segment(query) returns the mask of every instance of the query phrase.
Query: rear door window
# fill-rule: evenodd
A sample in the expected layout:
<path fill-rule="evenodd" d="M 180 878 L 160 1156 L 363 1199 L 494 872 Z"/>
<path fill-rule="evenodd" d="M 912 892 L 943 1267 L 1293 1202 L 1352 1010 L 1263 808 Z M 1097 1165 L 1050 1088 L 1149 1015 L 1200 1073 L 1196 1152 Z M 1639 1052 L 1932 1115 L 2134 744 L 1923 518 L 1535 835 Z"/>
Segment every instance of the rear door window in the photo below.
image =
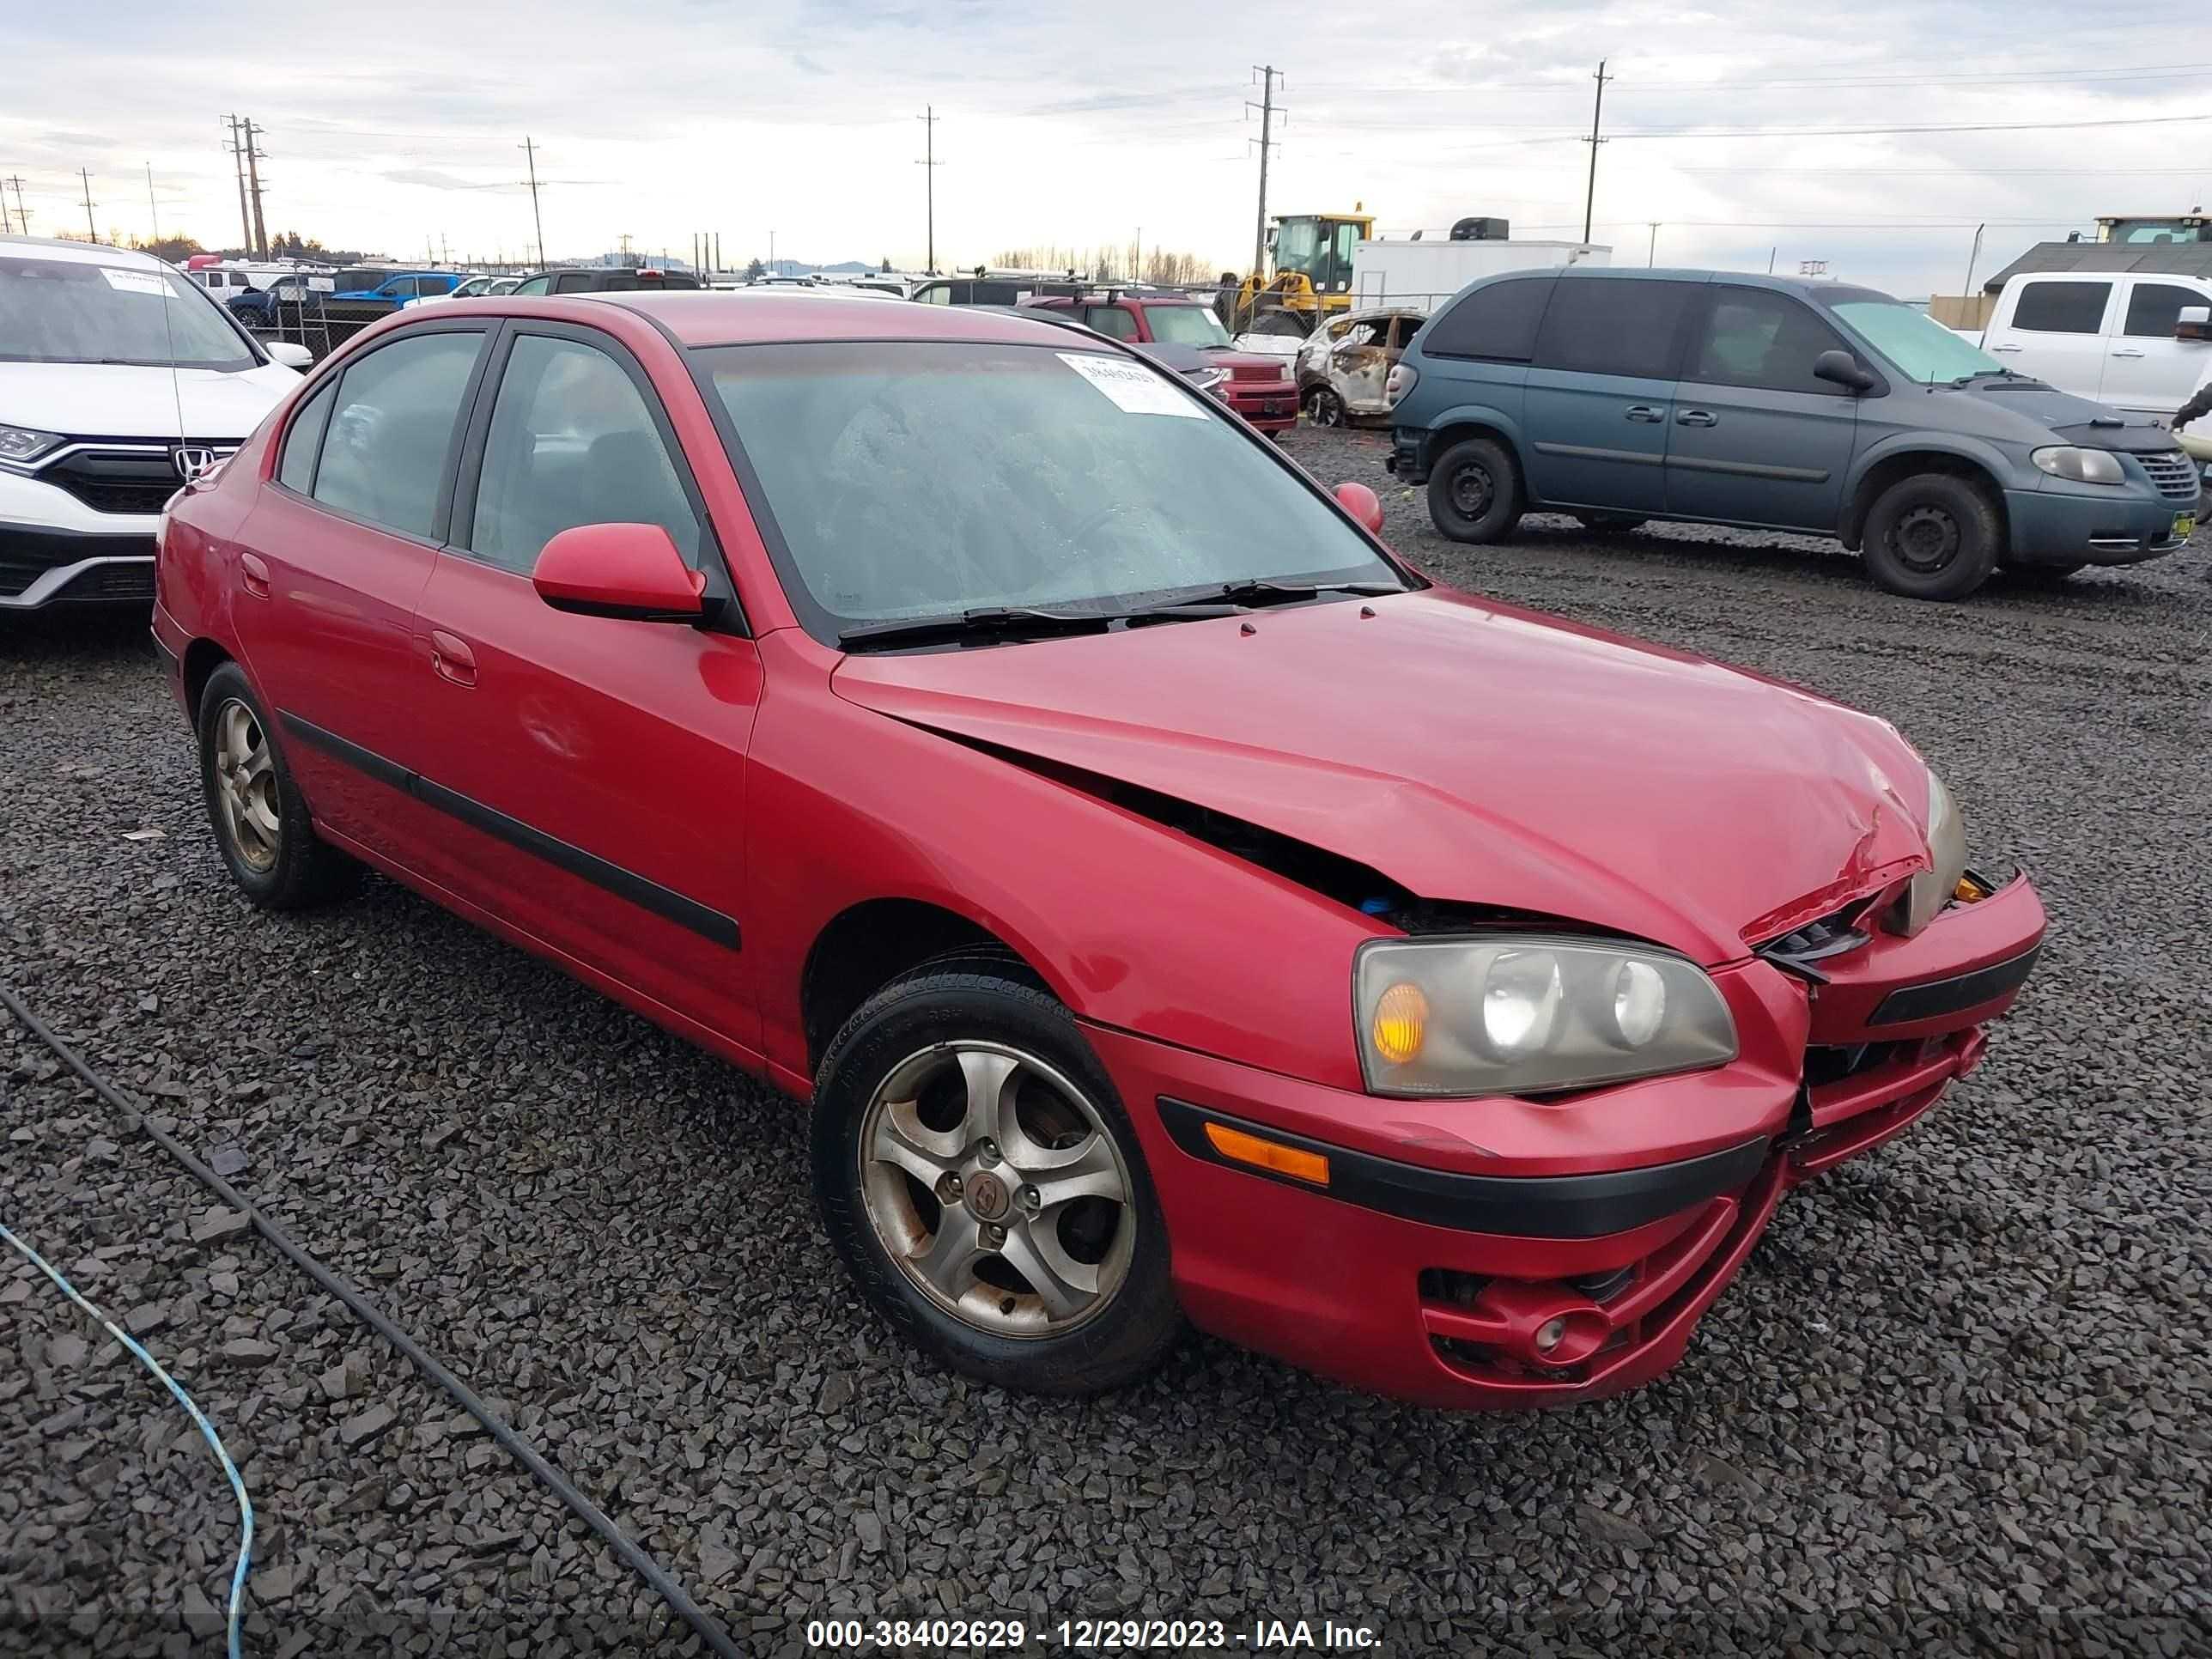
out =
<path fill-rule="evenodd" d="M 1668 280 L 1598 276 L 1558 279 L 1538 333 L 1534 362 L 1542 368 L 1648 379 L 1673 380 L 1680 360 L 1684 325 L 1701 285 Z"/>
<path fill-rule="evenodd" d="M 1824 351 L 1843 349 L 1843 341 L 1802 301 L 1777 291 L 1717 284 L 1683 374 L 1684 380 L 1716 385 L 1840 396 L 1850 396 L 1846 388 L 1814 378 L 1812 365 Z"/>
<path fill-rule="evenodd" d="M 322 444 L 337 384 L 334 380 L 319 390 L 293 417 L 285 434 L 277 474 L 279 483 L 301 495 L 311 495 L 317 454 Z"/>
<path fill-rule="evenodd" d="M 2094 335 L 2100 332 L 2112 285 L 2111 282 L 2042 281 L 2025 283 L 2017 297 L 2011 326 L 2027 331 Z"/>
<path fill-rule="evenodd" d="M 1138 337 L 1137 319 L 1127 308 L 1118 306 L 1092 306 L 1086 308 L 1083 319 L 1091 328 L 1117 340 L 1133 341 Z"/>
<path fill-rule="evenodd" d="M 2174 337 L 2181 308 L 2212 303 L 2204 294 L 2174 285 L 2137 281 L 2133 284 L 2122 332 L 2134 337 Z"/>
<path fill-rule="evenodd" d="M 463 397 L 484 337 L 481 330 L 420 332 L 380 347 L 348 366 L 340 381 L 314 480 L 313 499 L 346 514 L 418 538 L 436 535 L 437 507 Z"/>
<path fill-rule="evenodd" d="M 1510 279 L 1484 285 L 1465 295 L 1436 321 L 1423 345 L 1426 354 L 1510 362 L 1528 362 L 1533 358 L 1539 326 L 1557 279 L 1547 276 Z"/>

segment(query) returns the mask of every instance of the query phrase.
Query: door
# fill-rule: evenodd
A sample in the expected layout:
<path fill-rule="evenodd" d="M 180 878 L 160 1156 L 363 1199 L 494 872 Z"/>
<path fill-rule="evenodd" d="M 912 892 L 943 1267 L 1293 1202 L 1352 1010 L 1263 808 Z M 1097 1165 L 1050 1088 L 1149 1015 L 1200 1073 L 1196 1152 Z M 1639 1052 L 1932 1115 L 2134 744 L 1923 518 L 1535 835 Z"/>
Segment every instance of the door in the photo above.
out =
<path fill-rule="evenodd" d="M 2100 396 L 2105 364 L 2106 319 L 2117 283 L 2113 278 L 2051 277 L 2014 279 L 2014 291 L 1984 340 L 1984 348 L 2008 367 L 2075 395 L 2094 399 Z"/>
<path fill-rule="evenodd" d="M 1684 516 L 1826 532 L 1833 530 L 1855 441 L 1858 399 L 1845 389 L 1814 378 L 1812 366 L 1823 351 L 1847 348 L 1841 337 L 1802 301 L 1783 292 L 1717 283 L 1710 286 L 1677 387 L 1665 471 L 1667 511 Z"/>
<path fill-rule="evenodd" d="M 459 446 L 462 416 L 487 336 L 480 325 L 410 330 L 356 358 L 295 410 L 282 441 L 276 475 L 243 526 L 233 578 L 240 586 L 233 607 L 246 662 L 279 726 L 284 750 L 318 818 L 387 857 L 411 865 L 420 854 L 427 817 L 404 787 L 404 771 L 416 761 L 428 690 L 415 664 L 413 612 L 434 564 Z"/>
<path fill-rule="evenodd" d="M 1541 504 L 1632 512 L 1665 510 L 1664 472 L 1683 338 L 1702 284 L 1667 279 L 1570 273 L 1558 278 L 1540 327 L 1524 399 L 1524 465 L 1532 495 Z"/>
<path fill-rule="evenodd" d="M 1328 382 L 1347 410 L 1354 414 L 1376 414 L 1382 410 L 1389 370 L 1396 359 L 1389 346 L 1394 319 L 1385 315 L 1363 317 L 1354 320 L 1331 348 L 1328 359 Z"/>
<path fill-rule="evenodd" d="M 757 650 L 743 628 L 693 480 L 646 374 L 617 343 L 595 331 L 534 321 L 514 325 L 480 404 L 457 495 L 451 545 L 439 556 L 419 606 L 411 671 L 423 708 L 422 791 L 451 820 L 440 878 L 501 919 L 639 992 L 753 1047 L 758 1040 L 741 950 L 745 752 L 762 684 Z M 612 619 L 557 612 L 538 599 L 528 574 L 546 541 L 563 529 L 600 521 L 661 524 L 727 609 L 714 628 Z"/>
<path fill-rule="evenodd" d="M 2120 409 L 2169 416 L 2186 402 L 2212 368 L 2212 342 L 2176 338 L 2179 313 L 2184 307 L 2212 305 L 2212 295 L 2201 289 L 2147 277 L 2135 277 L 2126 283 L 2118 311 L 2118 331 L 2108 338 L 2100 400 Z"/>

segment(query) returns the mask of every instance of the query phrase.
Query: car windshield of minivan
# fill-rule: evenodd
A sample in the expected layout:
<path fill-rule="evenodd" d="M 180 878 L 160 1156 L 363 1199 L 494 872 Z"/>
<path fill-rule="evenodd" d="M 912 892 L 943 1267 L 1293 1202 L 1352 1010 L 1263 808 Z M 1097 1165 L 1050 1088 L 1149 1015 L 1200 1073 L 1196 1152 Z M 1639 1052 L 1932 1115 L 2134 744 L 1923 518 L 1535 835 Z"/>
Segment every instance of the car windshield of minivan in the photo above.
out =
<path fill-rule="evenodd" d="M 838 342 L 710 348 L 700 353 L 736 431 L 748 494 L 765 502 L 782 581 L 808 630 L 827 644 L 859 625 L 1022 609 L 1106 618 L 1267 583 L 1319 590 L 1352 585 L 1393 592 L 1409 585 L 1352 525 L 1204 398 L 1147 365 L 1093 351 L 964 342 Z"/>
<path fill-rule="evenodd" d="M 1936 323 L 1920 310 L 1886 296 L 1862 291 L 1848 298 L 1823 299 L 1831 313 L 1863 337 L 1901 373 L 1921 384 L 1939 384 L 1982 374 L 2006 374 L 2006 367 L 1966 338 Z"/>
<path fill-rule="evenodd" d="M 138 267 L 30 258 L 0 257 L 0 361 L 76 364 L 119 364 L 244 371 L 258 361 L 206 295 L 175 274 Z"/>
<path fill-rule="evenodd" d="M 1212 310 L 1200 305 L 1147 306 L 1146 313 L 1154 341 L 1201 347 L 1230 348 L 1233 342 Z"/>

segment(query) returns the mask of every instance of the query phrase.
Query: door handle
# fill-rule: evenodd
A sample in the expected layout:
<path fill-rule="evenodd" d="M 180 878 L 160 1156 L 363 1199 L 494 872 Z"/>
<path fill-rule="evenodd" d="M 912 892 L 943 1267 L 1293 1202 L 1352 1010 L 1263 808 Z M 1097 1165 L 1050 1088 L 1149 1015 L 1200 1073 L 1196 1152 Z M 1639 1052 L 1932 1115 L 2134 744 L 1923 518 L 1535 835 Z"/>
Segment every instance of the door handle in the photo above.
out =
<path fill-rule="evenodd" d="M 1657 423 L 1664 419 L 1663 410 L 1657 407 L 1646 404 L 1628 406 L 1626 411 L 1626 418 L 1631 421 L 1650 423 Z"/>
<path fill-rule="evenodd" d="M 2018 344 L 1998 344 L 1986 348 L 1992 352 L 2016 353 L 2023 349 Z"/>
<path fill-rule="evenodd" d="M 1709 428 L 1718 425 L 1718 416 L 1711 411 L 1692 409 L 1679 411 L 1676 416 L 1677 423 L 1687 426 Z"/>
<path fill-rule="evenodd" d="M 270 596 L 270 572 L 266 562 L 251 552 L 240 555 L 240 573 L 242 588 L 248 596 L 264 600 Z"/>
<path fill-rule="evenodd" d="M 432 667 L 441 677 L 455 684 L 472 688 L 477 683 L 477 665 L 471 649 L 464 641 L 445 630 L 432 629 L 429 635 Z"/>
<path fill-rule="evenodd" d="M 2142 349 L 2124 348 L 2115 349 L 2111 355 L 2115 357 L 2130 358 L 2142 358 L 2146 355 Z"/>

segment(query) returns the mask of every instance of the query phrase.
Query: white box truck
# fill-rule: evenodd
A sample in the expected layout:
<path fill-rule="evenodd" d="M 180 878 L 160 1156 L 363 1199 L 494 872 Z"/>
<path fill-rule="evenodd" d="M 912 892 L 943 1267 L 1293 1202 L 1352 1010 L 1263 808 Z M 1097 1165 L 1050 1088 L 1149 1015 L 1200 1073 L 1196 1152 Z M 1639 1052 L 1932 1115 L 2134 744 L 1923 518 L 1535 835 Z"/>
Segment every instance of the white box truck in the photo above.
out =
<path fill-rule="evenodd" d="M 1354 250 L 1351 306 L 1354 310 L 1376 307 L 1411 307 L 1429 313 L 1476 279 L 1510 270 L 1586 264 L 1609 265 L 1612 249 L 1607 246 L 1565 241 L 1493 240 L 1450 240 L 1445 232 L 1423 233 L 1419 240 L 1402 237 L 1358 241 Z"/>

